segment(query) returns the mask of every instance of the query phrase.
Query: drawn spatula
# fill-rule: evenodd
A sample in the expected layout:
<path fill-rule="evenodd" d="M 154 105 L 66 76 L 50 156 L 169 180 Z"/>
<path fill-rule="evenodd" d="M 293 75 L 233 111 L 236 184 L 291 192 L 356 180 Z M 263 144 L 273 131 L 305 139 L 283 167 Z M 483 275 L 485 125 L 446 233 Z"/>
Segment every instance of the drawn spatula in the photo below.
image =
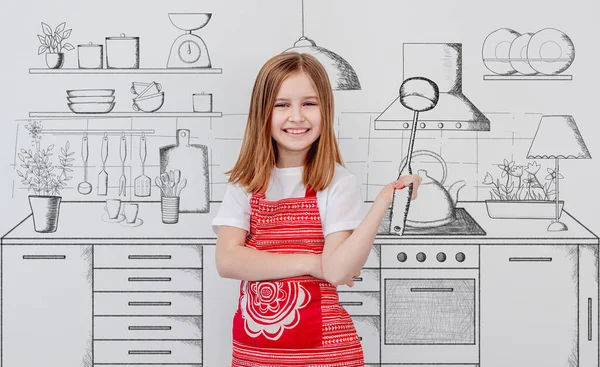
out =
<path fill-rule="evenodd" d="M 134 195 L 140 197 L 145 197 L 150 196 L 151 178 L 145 175 L 145 163 L 147 155 L 147 151 L 146 138 L 143 132 L 140 138 L 140 157 L 142 164 L 142 174 L 135 179 L 134 184 Z"/>
<path fill-rule="evenodd" d="M 105 169 L 106 167 L 106 162 L 108 155 L 108 138 L 106 132 L 102 140 L 101 154 L 102 162 L 102 170 L 98 175 L 98 180 L 97 191 L 98 195 L 106 196 L 108 189 L 108 174 Z"/>
<path fill-rule="evenodd" d="M 439 90 L 437 85 L 432 81 L 426 78 L 420 77 L 413 77 L 405 80 L 400 87 L 400 103 L 408 109 L 413 111 L 413 121 L 407 155 L 408 158 L 400 168 L 398 178 L 405 175 L 412 174 L 411 161 L 419 112 L 429 111 L 435 107 L 439 98 Z M 392 207 L 390 217 L 390 234 L 403 235 L 408 214 L 412 195 L 412 184 L 410 184 L 407 190 L 395 190 L 392 203 Z"/>

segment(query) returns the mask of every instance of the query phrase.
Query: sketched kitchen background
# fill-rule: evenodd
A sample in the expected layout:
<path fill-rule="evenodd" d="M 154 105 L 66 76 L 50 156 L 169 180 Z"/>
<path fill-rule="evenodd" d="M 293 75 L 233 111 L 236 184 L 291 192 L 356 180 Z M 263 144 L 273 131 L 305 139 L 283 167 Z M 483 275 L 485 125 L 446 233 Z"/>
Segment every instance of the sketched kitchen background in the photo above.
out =
<path fill-rule="evenodd" d="M 101 170 L 101 133 L 89 135 L 88 179 L 95 189 L 86 197 L 77 191 L 77 184 L 83 181 L 81 141 L 84 129 L 122 131 L 128 136 L 125 168 L 128 190 L 125 200 L 159 200 L 160 193 L 152 181 L 152 195 L 147 198 L 133 196 L 134 179 L 140 175 L 139 138 L 132 130 L 155 130 L 147 136 L 146 175 L 153 179 L 159 172 L 159 147 L 174 144 L 177 129 L 190 129 L 192 144 L 205 144 L 209 150 L 210 201 L 220 201 L 226 186 L 224 172 L 232 167 L 238 152 L 246 121 L 249 97 L 256 72 L 267 58 L 292 46 L 302 33 L 301 2 L 243 2 L 230 9 L 217 2 L 205 2 L 203 6 L 181 3 L 174 6 L 159 4 L 138 11 L 134 2 L 128 10 L 94 9 L 65 1 L 67 11 L 54 14 L 54 8 L 44 4 L 25 10 L 13 49 L 12 65 L 3 66 L 3 78 L 10 78 L 2 92 L 5 105 L 5 122 L 5 160 L 10 168 L 16 162 L 15 149 L 27 148 L 30 142 L 25 126 L 28 112 L 66 110 L 66 89 L 102 88 L 115 89 L 115 111 L 130 111 L 133 95 L 130 90 L 132 82 L 159 82 L 165 97 L 160 111 L 192 111 L 192 94 L 212 93 L 212 111 L 222 113 L 221 117 L 195 118 L 133 118 L 40 120 L 44 130 L 72 130 L 78 133 L 43 135 L 46 146 L 50 139 L 60 148 L 68 140 L 75 155 L 73 178 L 62 194 L 64 200 L 103 200 L 107 197 L 94 195 L 98 174 Z M 501 173 L 498 167 L 505 160 L 526 166 L 534 161 L 525 157 L 542 114 L 572 114 L 593 157 L 595 145 L 595 112 L 587 97 L 594 86 L 593 51 L 586 45 L 589 32 L 555 13 L 548 22 L 507 11 L 506 18 L 497 13 L 494 23 L 485 17 L 470 17 L 465 13 L 486 14 L 479 4 L 445 5 L 427 17 L 428 24 L 406 20 L 407 8 L 396 2 L 374 2 L 370 4 L 306 1 L 304 10 L 305 34 L 319 45 L 338 53 L 350 63 L 358 75 L 361 91 L 336 91 L 336 129 L 346 165 L 361 178 L 365 201 L 372 201 L 382 185 L 395 178 L 404 153 L 410 130 L 378 130 L 375 120 L 397 97 L 403 77 L 403 45 L 409 43 L 462 43 L 462 92 L 490 121 L 491 131 L 422 130 L 417 133 L 415 150 L 429 150 L 441 155 L 448 166 L 446 187 L 459 179 L 467 182 L 457 195 L 460 201 L 490 199 L 490 186 L 482 184 L 488 171 L 495 177 Z M 196 33 L 205 41 L 213 67 L 222 69 L 222 73 L 171 75 L 28 75 L 28 68 L 45 67 L 43 55 L 37 55 L 34 41 L 42 20 L 54 26 L 64 21 L 73 29 L 70 42 L 74 45 L 104 44 L 105 37 L 117 37 L 122 34 L 140 39 L 139 67 L 165 67 L 173 41 L 183 33 L 170 22 L 167 13 L 178 11 L 213 12 L 210 22 Z M 575 44 L 576 58 L 566 73 L 575 76 L 569 81 L 505 81 L 483 80 L 483 75 L 491 74 L 481 60 L 482 43 L 494 29 L 509 27 L 524 33 L 554 26 L 568 34 Z M 565 200 L 567 209 L 583 213 L 589 211 L 587 204 L 596 197 L 584 194 L 596 173 L 594 160 L 562 160 L 561 200 Z M 1 212 L 8 220 L 27 213 L 27 192 L 12 169 L 2 182 L 2 193 L 12 209 Z M 106 164 L 109 177 L 109 196 L 117 196 L 121 169 L 118 135 L 109 135 L 109 152 Z M 413 167 L 424 168 L 437 180 L 441 175 L 440 163 L 430 157 L 415 157 Z M 77 67 L 77 50 L 66 52 L 65 67 Z M 554 166 L 554 160 L 536 160 L 544 177 Z M 412 4 L 411 12 L 425 13 L 428 9 Z M 458 27 L 455 21 L 464 17 L 470 20 Z M 585 225 L 597 230 L 598 223 L 591 220 Z M 371 15 L 351 20 L 363 11 Z"/>

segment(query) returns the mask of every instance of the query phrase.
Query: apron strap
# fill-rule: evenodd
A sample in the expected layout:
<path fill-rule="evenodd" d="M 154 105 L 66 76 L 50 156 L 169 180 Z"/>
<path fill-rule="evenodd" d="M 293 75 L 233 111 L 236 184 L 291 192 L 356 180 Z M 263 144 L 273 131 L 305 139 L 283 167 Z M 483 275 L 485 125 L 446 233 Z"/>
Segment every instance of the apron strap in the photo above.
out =
<path fill-rule="evenodd" d="M 316 191 L 313 190 L 309 188 L 306 188 L 305 195 L 305 197 L 316 197 Z"/>

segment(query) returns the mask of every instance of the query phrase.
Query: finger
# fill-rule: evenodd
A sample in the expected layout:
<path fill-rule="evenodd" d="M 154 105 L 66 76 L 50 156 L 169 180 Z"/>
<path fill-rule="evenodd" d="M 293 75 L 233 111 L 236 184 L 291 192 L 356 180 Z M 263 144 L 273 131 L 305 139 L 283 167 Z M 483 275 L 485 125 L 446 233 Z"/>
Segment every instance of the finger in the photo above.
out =
<path fill-rule="evenodd" d="M 350 280 L 345 284 L 349 287 L 353 287 L 354 283 L 353 280 Z"/>

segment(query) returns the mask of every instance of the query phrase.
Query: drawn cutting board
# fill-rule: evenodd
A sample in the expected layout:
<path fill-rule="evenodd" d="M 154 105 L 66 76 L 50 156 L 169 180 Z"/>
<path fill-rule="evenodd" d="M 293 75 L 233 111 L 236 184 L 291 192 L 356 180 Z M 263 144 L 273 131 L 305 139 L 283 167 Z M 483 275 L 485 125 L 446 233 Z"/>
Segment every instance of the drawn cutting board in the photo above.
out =
<path fill-rule="evenodd" d="M 160 170 L 161 174 L 168 171 L 179 169 L 181 172 L 181 179 L 187 179 L 187 186 L 181 191 L 180 198 L 180 213 L 205 213 L 209 212 L 209 183 L 208 160 L 208 148 L 204 145 L 190 144 L 190 131 L 186 129 L 178 129 L 177 132 L 175 145 L 164 146 L 159 148 L 160 156 Z"/>

